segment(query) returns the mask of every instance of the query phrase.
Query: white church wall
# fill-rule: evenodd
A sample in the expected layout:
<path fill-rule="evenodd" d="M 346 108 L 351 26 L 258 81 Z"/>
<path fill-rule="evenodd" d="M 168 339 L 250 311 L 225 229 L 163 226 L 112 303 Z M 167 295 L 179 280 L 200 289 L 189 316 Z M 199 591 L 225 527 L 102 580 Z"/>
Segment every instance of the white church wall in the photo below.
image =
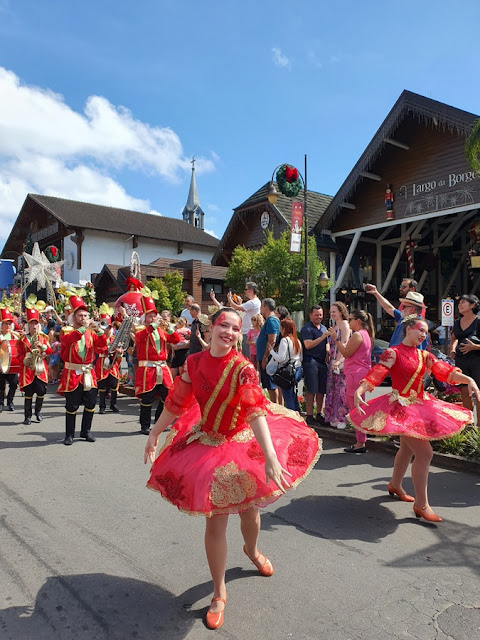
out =
<path fill-rule="evenodd" d="M 73 284 L 83 284 L 91 279 L 93 273 L 99 273 L 105 264 L 128 265 L 133 250 L 132 245 L 133 239 L 127 235 L 85 230 L 84 234 L 85 238 L 82 245 L 82 267 L 79 271 L 76 263 L 77 247 L 72 241 L 71 236 L 64 238 L 64 249 L 66 260 L 64 270 L 64 280 Z M 179 254 L 177 250 L 177 243 L 139 238 L 136 250 L 142 264 L 148 264 L 159 258 L 170 258 L 174 260 L 183 260 L 198 259 L 210 263 L 214 253 L 214 248 L 191 247 L 183 244 L 183 252 Z"/>

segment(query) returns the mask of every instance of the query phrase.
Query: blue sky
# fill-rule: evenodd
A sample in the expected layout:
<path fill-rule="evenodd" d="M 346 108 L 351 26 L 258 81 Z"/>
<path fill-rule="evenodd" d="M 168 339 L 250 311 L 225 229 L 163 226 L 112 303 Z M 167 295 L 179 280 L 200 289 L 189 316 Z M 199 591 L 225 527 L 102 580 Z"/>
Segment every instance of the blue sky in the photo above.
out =
<path fill-rule="evenodd" d="M 62 0 L 0 0 L 0 248 L 8 235 L 28 191 L 147 211 L 178 218 L 187 199 L 192 155 L 197 157 L 197 184 L 208 230 L 221 238 L 233 209 L 269 179 L 275 166 L 286 161 L 303 169 L 304 153 L 308 154 L 308 188 L 333 196 L 404 88 L 475 113 L 480 113 L 478 34 L 480 4 L 475 0 L 400 3 L 306 0 L 302 2 L 196 0 L 83 1 L 79 4 Z"/>

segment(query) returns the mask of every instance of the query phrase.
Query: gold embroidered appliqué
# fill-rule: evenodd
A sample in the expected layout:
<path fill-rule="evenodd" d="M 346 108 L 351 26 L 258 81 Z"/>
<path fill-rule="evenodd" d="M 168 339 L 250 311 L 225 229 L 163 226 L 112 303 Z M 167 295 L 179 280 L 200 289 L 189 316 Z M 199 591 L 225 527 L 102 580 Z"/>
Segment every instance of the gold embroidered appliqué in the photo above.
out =
<path fill-rule="evenodd" d="M 216 468 L 214 472 L 214 479 L 211 486 L 210 494 L 210 498 L 213 504 L 217 507 L 224 508 L 231 504 L 239 504 L 254 496 L 256 492 L 257 486 L 255 478 L 244 470 L 240 470 L 235 463 L 232 461 L 224 466 Z"/>

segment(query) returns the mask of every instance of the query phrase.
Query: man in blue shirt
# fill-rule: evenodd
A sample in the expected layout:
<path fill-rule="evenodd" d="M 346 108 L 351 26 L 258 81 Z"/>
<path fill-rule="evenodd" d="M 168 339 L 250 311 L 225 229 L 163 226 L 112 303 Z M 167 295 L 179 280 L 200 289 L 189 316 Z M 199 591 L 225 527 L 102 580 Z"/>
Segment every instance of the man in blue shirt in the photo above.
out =
<path fill-rule="evenodd" d="M 388 346 L 395 346 L 401 343 L 403 339 L 402 323 L 402 319 L 409 315 L 415 314 L 422 318 L 422 312 L 426 308 L 424 304 L 424 298 L 422 294 L 411 290 L 403 297 L 398 300 L 402 303 L 401 309 L 395 309 L 391 303 L 379 293 L 375 285 L 369 284 L 365 286 L 365 292 L 373 294 L 384 310 L 395 319 L 396 324 Z M 417 347 L 421 350 L 425 350 L 428 345 L 428 337 Z"/>
<path fill-rule="evenodd" d="M 326 348 L 328 335 L 327 328 L 322 324 L 323 316 L 323 310 L 321 306 L 315 304 L 310 311 L 310 321 L 301 329 L 301 338 L 303 346 L 303 367 L 306 390 L 305 394 L 306 408 L 306 423 L 313 427 L 326 424 L 321 413 L 324 397 L 326 391 L 327 373 L 326 356 L 327 352 Z M 313 408 L 314 400 L 316 400 L 317 413 L 315 419 L 313 415 Z"/>
<path fill-rule="evenodd" d="M 256 345 L 257 349 L 257 360 L 259 363 L 261 382 L 263 388 L 268 390 L 270 400 L 277 403 L 279 399 L 278 388 L 272 381 L 270 376 L 265 371 L 270 351 L 276 346 L 280 333 L 280 322 L 274 313 L 276 306 L 275 301 L 271 298 L 266 298 L 262 301 L 260 311 L 265 320 L 258 336 Z"/>

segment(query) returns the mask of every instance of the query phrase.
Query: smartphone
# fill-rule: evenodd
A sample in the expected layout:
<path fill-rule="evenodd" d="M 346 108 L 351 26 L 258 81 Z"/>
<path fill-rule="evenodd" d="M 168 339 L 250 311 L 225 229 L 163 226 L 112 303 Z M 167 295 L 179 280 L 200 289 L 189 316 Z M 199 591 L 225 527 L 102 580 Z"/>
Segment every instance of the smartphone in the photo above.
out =
<path fill-rule="evenodd" d="M 329 327 L 333 327 L 335 323 L 334 322 L 332 318 L 330 316 L 329 321 Z"/>

